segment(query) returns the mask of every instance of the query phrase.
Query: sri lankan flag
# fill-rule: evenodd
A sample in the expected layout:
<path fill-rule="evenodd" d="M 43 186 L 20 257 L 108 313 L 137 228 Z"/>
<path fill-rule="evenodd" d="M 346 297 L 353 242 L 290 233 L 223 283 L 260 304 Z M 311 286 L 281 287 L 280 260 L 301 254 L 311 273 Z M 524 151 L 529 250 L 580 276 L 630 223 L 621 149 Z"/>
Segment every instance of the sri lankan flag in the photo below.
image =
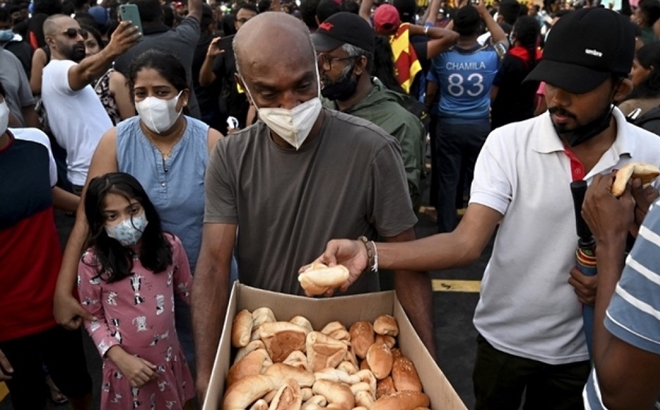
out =
<path fill-rule="evenodd" d="M 390 42 L 393 54 L 393 59 L 395 67 L 395 73 L 399 83 L 406 92 L 409 93 L 413 81 L 415 77 L 422 69 L 421 65 L 415 52 L 410 42 L 409 29 L 409 23 L 402 23 L 399 27 L 396 33 L 390 37 Z"/>

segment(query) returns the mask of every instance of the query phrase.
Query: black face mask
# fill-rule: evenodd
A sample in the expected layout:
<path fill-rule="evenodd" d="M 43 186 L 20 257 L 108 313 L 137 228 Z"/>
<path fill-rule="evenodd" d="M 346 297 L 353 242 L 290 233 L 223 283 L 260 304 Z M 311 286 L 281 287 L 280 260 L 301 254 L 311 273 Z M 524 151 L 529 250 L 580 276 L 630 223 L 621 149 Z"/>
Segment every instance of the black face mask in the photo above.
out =
<path fill-rule="evenodd" d="M 332 84 L 324 87 L 321 91 L 322 96 L 330 100 L 345 101 L 354 95 L 357 88 L 358 80 L 353 74 L 354 64 L 343 78 Z"/>
<path fill-rule="evenodd" d="M 610 124 L 614 107 L 615 106 L 611 103 L 618 88 L 617 86 L 608 99 L 610 103 L 600 115 L 589 123 L 582 125 L 571 131 L 560 131 L 553 120 L 552 123 L 557 134 L 561 135 L 570 146 L 573 147 L 583 143 L 598 135 L 608 128 Z M 554 107 L 549 110 L 550 114 L 561 112 L 564 110 L 558 107 Z"/>
<path fill-rule="evenodd" d="M 553 121 L 553 126 L 556 132 L 564 138 L 569 144 L 572 147 L 576 146 L 589 140 L 598 135 L 609 127 L 614 106 L 610 105 L 603 113 L 589 123 L 582 125 L 570 131 L 560 132 Z M 556 112 L 558 110 L 550 110 L 550 113 Z"/>

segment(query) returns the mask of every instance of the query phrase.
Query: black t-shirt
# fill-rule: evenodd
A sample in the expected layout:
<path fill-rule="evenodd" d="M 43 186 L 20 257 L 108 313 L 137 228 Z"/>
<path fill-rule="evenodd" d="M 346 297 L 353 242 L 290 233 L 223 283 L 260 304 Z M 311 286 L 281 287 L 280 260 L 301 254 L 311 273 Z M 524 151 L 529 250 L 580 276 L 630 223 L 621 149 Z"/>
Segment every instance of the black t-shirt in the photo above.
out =
<path fill-rule="evenodd" d="M 429 39 L 425 36 L 411 36 L 410 41 L 411 45 L 415 52 L 422 68 L 422 71 L 416 75 L 410 89 L 410 95 L 418 97 L 420 94 L 423 83 L 423 79 L 430 68 L 431 64 L 431 60 L 427 56 L 427 44 Z"/>
<path fill-rule="evenodd" d="M 223 122 L 222 128 L 226 128 L 226 120 L 228 116 L 233 116 L 238 120 L 240 129 L 246 126 L 246 120 L 249 104 L 245 92 L 239 92 L 238 86 L 235 79 L 236 67 L 233 49 L 230 48 L 224 53 L 215 58 L 213 67 L 213 71 L 216 76 L 216 81 L 220 84 L 221 92 L 220 90 L 219 105 L 220 117 Z"/>
<path fill-rule="evenodd" d="M 491 123 L 493 129 L 509 123 L 525 120 L 533 117 L 535 106 L 535 97 L 540 83 L 536 81 L 522 83 L 531 70 L 530 66 L 520 58 L 515 56 L 507 52 L 502 62 L 498 72 L 494 78 L 493 85 L 499 87 L 499 90 L 496 98 L 491 105 Z"/>
<path fill-rule="evenodd" d="M 192 68 L 192 77 L 194 90 L 197 98 L 203 120 L 207 116 L 218 112 L 218 99 L 220 92 L 219 82 L 217 80 L 209 86 L 205 87 L 200 86 L 199 81 L 199 74 L 202 66 L 205 60 L 208 48 L 214 37 L 210 34 L 202 33 L 194 54 Z M 207 124 L 212 127 L 217 129 L 217 120 L 215 124 Z"/>
<path fill-rule="evenodd" d="M 12 41 L 5 44 L 4 47 L 6 50 L 12 52 L 19 60 L 25 71 L 29 79 L 31 75 L 31 69 L 32 57 L 33 51 L 31 46 L 27 42 L 23 41 Z"/>

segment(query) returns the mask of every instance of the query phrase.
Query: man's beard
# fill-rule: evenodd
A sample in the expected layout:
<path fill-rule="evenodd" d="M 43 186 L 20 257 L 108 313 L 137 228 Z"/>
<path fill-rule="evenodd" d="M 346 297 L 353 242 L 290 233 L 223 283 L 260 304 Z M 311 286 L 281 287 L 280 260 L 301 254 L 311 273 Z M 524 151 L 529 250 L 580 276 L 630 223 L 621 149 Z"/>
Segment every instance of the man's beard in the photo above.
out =
<path fill-rule="evenodd" d="M 75 62 L 78 63 L 84 59 L 86 55 L 86 51 L 84 45 L 80 46 L 81 45 L 76 45 L 71 47 L 63 53 L 66 58 Z"/>
<path fill-rule="evenodd" d="M 565 124 L 558 124 L 551 120 L 556 132 L 572 147 L 587 141 L 598 135 L 610 126 L 610 122 L 612 117 L 613 105 L 608 104 L 597 117 L 586 124 L 577 125 L 571 129 Z M 576 116 L 560 107 L 553 107 L 549 109 L 549 114 L 558 114 L 562 116 L 573 118 L 577 122 Z"/>

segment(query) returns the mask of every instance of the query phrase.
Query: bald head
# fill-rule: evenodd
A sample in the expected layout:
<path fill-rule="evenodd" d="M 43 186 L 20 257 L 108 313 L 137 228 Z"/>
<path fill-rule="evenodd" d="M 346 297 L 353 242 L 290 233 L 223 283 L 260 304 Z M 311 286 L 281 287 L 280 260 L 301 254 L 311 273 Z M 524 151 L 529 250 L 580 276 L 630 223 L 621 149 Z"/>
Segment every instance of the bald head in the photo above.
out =
<path fill-rule="evenodd" d="M 315 54 L 308 29 L 300 20 L 286 13 L 276 12 L 267 12 L 255 16 L 245 23 L 237 33 L 233 43 L 237 66 L 240 73 L 247 77 L 253 69 L 264 67 L 272 67 L 277 65 L 298 66 L 302 64 L 315 65 Z"/>
<path fill-rule="evenodd" d="M 62 27 L 66 25 L 68 27 L 79 27 L 79 23 L 75 20 L 67 15 L 59 14 L 54 14 L 56 15 L 49 16 L 44 22 L 43 26 L 44 36 L 52 36 L 59 32 Z"/>

